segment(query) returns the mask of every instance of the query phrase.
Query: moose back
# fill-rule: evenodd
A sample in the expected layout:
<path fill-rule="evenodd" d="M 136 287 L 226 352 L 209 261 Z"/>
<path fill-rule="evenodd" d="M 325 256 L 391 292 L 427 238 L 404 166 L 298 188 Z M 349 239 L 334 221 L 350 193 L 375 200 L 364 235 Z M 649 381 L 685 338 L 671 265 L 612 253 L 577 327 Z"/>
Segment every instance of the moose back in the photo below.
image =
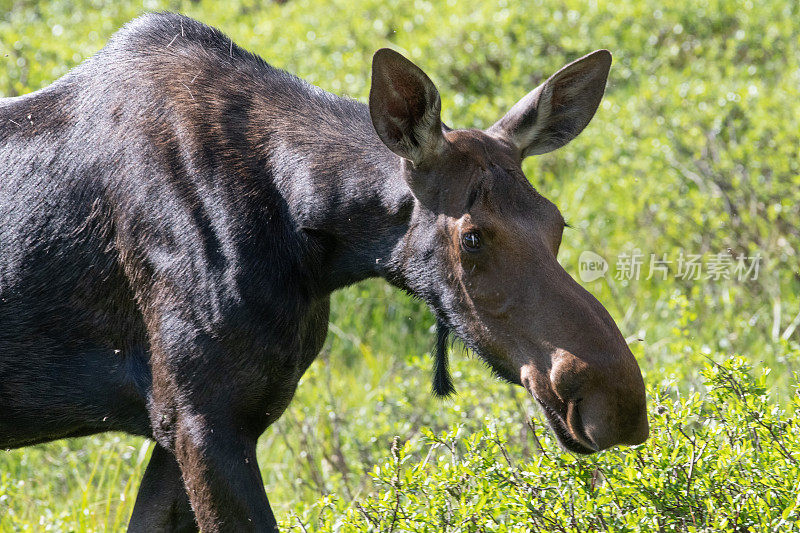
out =
<path fill-rule="evenodd" d="M 532 188 L 520 169 L 524 157 L 549 152 L 569 142 L 590 123 L 604 92 L 612 56 L 602 49 L 570 63 L 528 94 L 488 130 L 452 129 L 441 122 L 439 93 L 427 75 L 398 53 L 384 48 L 374 55 L 369 105 L 336 97 L 264 62 L 216 30 L 177 14 L 150 14 L 128 23 L 100 52 L 51 85 L 32 94 L 0 100 L 0 447 L 9 448 L 112 430 L 150 437 L 157 442 L 140 488 L 129 527 L 130 531 L 223 530 L 272 530 L 276 528 L 256 460 L 256 439 L 286 409 L 300 378 L 320 350 L 326 336 L 331 291 L 376 275 L 426 301 L 436 316 L 438 330 L 433 389 L 442 396 L 454 391 L 447 369 L 446 341 L 453 334 L 483 358 L 500 378 L 525 387 L 541 406 L 555 434 L 567 449 L 588 454 L 620 443 L 641 443 L 649 434 L 640 369 L 610 315 L 556 261 L 565 221 L 556 206 Z"/>

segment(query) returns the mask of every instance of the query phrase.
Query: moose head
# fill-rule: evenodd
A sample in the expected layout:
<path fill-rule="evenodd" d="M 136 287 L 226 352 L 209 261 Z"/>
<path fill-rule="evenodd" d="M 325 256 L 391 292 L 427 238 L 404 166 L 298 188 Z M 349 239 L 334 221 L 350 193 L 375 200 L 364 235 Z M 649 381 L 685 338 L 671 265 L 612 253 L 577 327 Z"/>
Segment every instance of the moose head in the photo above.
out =
<path fill-rule="evenodd" d="M 374 56 L 369 108 L 375 131 L 386 146 L 401 159 L 403 177 L 415 200 L 409 228 L 392 254 L 394 282 L 427 301 L 436 314 L 438 331 L 433 392 L 443 396 L 454 391 L 447 369 L 446 350 L 448 335 L 453 334 L 484 359 L 499 377 L 525 387 L 540 405 L 563 447 L 579 453 L 592 453 L 617 444 L 639 444 L 648 437 L 645 391 L 640 370 L 620 331 L 606 309 L 565 271 L 556 259 L 566 222 L 556 206 L 533 188 L 520 167 L 526 157 L 550 152 L 570 142 L 588 125 L 602 99 L 611 62 L 611 53 L 600 49 L 565 66 L 513 106 L 507 114 L 486 130 L 448 128 L 440 119 L 440 95 L 429 77 L 409 60 L 389 49 L 380 49 Z"/>

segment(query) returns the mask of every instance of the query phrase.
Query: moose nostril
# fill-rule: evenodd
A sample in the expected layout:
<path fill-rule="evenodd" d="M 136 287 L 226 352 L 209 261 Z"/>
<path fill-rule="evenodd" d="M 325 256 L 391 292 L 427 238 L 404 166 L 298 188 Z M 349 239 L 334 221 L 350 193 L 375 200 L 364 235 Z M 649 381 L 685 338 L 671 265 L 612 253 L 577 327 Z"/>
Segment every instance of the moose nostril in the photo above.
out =
<path fill-rule="evenodd" d="M 580 409 L 578 405 L 581 400 L 580 398 L 569 403 L 567 410 L 567 424 L 573 435 L 573 437 L 585 446 L 596 451 L 600 451 L 600 448 L 594 440 L 588 434 L 584 425 L 581 414 Z"/>

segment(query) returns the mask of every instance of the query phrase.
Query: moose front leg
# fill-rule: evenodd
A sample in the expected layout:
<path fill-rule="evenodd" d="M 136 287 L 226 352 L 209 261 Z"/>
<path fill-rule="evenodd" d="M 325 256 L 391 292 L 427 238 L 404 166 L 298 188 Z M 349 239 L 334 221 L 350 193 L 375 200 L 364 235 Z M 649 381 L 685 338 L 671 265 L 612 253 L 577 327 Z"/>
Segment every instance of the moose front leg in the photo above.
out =
<path fill-rule="evenodd" d="M 256 440 L 271 421 L 269 413 L 279 414 L 291 397 L 297 382 L 292 371 L 288 376 L 272 377 L 278 365 L 269 363 L 270 354 L 239 338 L 235 350 L 223 343 L 222 337 L 196 333 L 197 327 L 178 320 L 162 321 L 170 325 L 154 344 L 151 361 L 153 382 L 150 415 L 154 436 L 160 444 L 174 453 L 199 529 L 205 533 L 224 531 L 246 531 L 275 532 L 277 524 L 267 498 L 256 458 Z M 276 401 L 275 396 L 287 400 Z"/>
<path fill-rule="evenodd" d="M 249 531 L 270 532 L 277 531 L 277 523 L 269 505 L 256 459 L 256 441 L 250 438 L 223 421 L 200 415 L 186 416 L 178 421 L 175 442 L 175 451 L 198 523 L 203 532 L 232 531 Z"/>
<path fill-rule="evenodd" d="M 206 533 L 221 531 L 277 531 L 277 523 L 270 507 L 256 459 L 256 441 L 266 428 L 278 418 L 291 401 L 300 378 L 321 348 L 327 331 L 329 299 L 313 302 L 308 313 L 296 319 L 297 328 L 285 328 L 286 318 L 282 315 L 280 332 L 271 331 L 259 321 L 253 326 L 243 327 L 225 323 L 215 323 L 212 331 L 205 331 L 206 326 L 168 310 L 150 322 L 159 329 L 151 332 L 152 397 L 149 403 L 150 419 L 154 436 L 161 445 L 174 452 L 200 530 Z"/>

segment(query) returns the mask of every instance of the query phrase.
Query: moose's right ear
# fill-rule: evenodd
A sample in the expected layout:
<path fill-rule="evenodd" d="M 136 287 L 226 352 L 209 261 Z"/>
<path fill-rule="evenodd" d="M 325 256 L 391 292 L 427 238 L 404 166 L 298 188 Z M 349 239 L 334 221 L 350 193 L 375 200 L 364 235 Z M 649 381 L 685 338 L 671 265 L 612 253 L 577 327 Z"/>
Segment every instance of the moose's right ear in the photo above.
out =
<path fill-rule="evenodd" d="M 382 48 L 374 54 L 372 66 L 372 81 L 369 98 L 369 109 L 373 125 L 379 137 L 392 152 L 418 165 L 422 164 L 429 158 L 437 154 L 444 143 L 440 113 L 441 106 L 440 95 L 432 82 L 422 70 L 400 54 L 390 49 Z"/>
<path fill-rule="evenodd" d="M 597 50 L 565 66 L 515 104 L 508 113 L 489 129 L 489 133 L 506 138 L 516 146 L 522 159 L 528 156 L 546 153 L 565 145 L 578 135 L 588 124 L 595 113 L 603 96 L 612 59 L 609 50 Z"/>

